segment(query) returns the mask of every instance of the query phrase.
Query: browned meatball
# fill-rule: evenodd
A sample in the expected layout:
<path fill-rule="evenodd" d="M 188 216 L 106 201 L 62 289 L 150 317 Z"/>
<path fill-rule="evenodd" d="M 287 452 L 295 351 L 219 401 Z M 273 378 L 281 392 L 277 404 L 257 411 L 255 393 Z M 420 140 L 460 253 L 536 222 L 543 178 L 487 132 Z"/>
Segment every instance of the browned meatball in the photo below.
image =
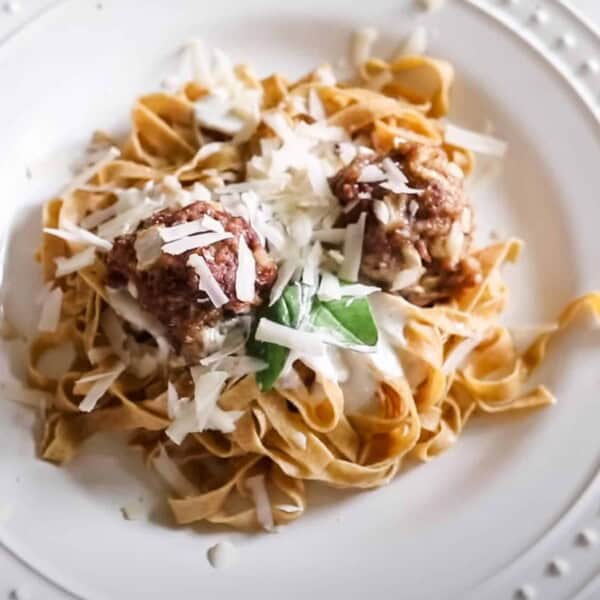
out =
<path fill-rule="evenodd" d="M 133 284 L 140 306 L 155 316 L 166 328 L 169 339 L 176 351 L 182 353 L 188 358 L 201 356 L 211 350 L 207 332 L 225 320 L 250 311 L 252 307 L 260 305 L 273 284 L 277 274 L 277 267 L 267 254 L 256 233 L 243 218 L 233 216 L 218 205 L 206 202 L 196 202 L 180 210 L 166 209 L 156 213 L 139 227 L 136 233 L 121 236 L 115 239 L 112 250 L 106 256 L 107 274 L 106 283 L 111 287 L 123 287 Z M 198 219 L 205 215 L 215 219 L 234 237 L 178 255 L 162 254 L 148 267 L 139 269 L 134 242 L 139 234 L 155 226 L 171 226 Z M 242 235 L 254 255 L 256 263 L 255 300 L 251 303 L 239 301 L 235 295 L 235 285 L 238 262 L 238 238 Z M 230 301 L 218 309 L 213 305 L 205 292 L 199 289 L 199 279 L 195 270 L 186 264 L 191 254 L 198 254 L 204 258 L 212 274 Z"/>
<path fill-rule="evenodd" d="M 399 293 L 415 304 L 427 305 L 456 296 L 463 289 L 474 285 L 481 279 L 478 261 L 469 255 L 473 234 L 473 219 L 472 210 L 465 193 L 462 173 L 456 165 L 449 163 L 445 152 L 440 147 L 418 144 L 405 144 L 387 157 L 375 155 L 361 155 L 331 178 L 331 188 L 345 210 L 338 219 L 337 226 L 344 226 L 357 221 L 362 212 L 367 212 L 361 268 L 361 275 L 388 290 Z M 383 181 L 359 182 L 365 166 L 385 167 L 391 160 L 405 174 L 409 188 L 417 189 L 420 193 L 397 193 L 386 188 Z"/>

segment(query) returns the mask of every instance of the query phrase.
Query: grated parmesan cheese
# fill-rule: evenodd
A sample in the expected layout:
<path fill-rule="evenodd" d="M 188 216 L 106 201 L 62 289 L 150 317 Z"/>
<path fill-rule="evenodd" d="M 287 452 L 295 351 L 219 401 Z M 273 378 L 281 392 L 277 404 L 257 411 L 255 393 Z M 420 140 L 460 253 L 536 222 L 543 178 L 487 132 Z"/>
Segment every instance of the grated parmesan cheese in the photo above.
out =
<path fill-rule="evenodd" d="M 85 229 L 90 230 L 95 228 L 106 221 L 114 217 L 118 212 L 120 203 L 116 202 L 105 208 L 94 211 L 89 214 L 80 221 L 80 226 Z"/>
<path fill-rule="evenodd" d="M 295 505 L 289 504 L 280 504 L 275 506 L 276 509 L 281 511 L 285 513 L 292 514 L 300 512 L 302 512 L 302 508 L 299 507 Z"/>
<path fill-rule="evenodd" d="M 123 200 L 122 207 L 133 205 L 125 209 L 118 212 L 117 215 L 99 225 L 97 230 L 98 236 L 107 240 L 113 240 L 117 237 L 135 231 L 141 222 L 149 217 L 155 212 L 165 205 L 165 197 L 161 200 L 155 201 L 148 198 L 139 190 L 133 188 L 124 192 L 121 196 Z"/>
<path fill-rule="evenodd" d="M 207 128 L 213 130 L 232 136 L 240 132 L 245 124 L 245 120 L 233 112 L 233 106 L 230 100 L 225 97 L 219 90 L 215 90 L 215 92 L 207 95 L 194 103 L 195 116 L 198 123 Z"/>
<path fill-rule="evenodd" d="M 268 367 L 268 363 L 260 359 L 250 356 L 226 356 L 218 361 L 218 368 L 227 372 L 229 376 L 234 378 L 243 376 L 261 371 Z"/>
<path fill-rule="evenodd" d="M 330 229 L 326 229 L 318 230 L 314 231 L 312 235 L 312 239 L 330 244 L 341 244 L 345 241 L 346 232 L 345 228 L 332 228 Z"/>
<path fill-rule="evenodd" d="M 507 150 L 507 143 L 501 140 L 491 136 L 478 133 L 462 128 L 448 122 L 445 127 L 444 135 L 444 139 L 446 143 L 459 147 L 468 149 L 474 152 L 499 157 L 503 157 Z"/>
<path fill-rule="evenodd" d="M 327 117 L 326 113 L 325 108 L 318 92 L 314 87 L 310 87 L 308 94 L 308 111 L 310 116 L 316 121 L 324 121 Z"/>
<path fill-rule="evenodd" d="M 246 485 L 252 496 L 255 505 L 257 518 L 260 525 L 267 531 L 272 532 L 275 526 L 269 497 L 265 480 L 265 476 L 261 474 L 251 477 L 246 480 Z"/>
<path fill-rule="evenodd" d="M 167 358 L 169 351 L 169 344 L 164 334 L 164 327 L 154 316 L 143 310 L 131 295 L 127 291 L 107 288 L 108 303 L 118 315 L 138 330 L 146 331 L 153 336 L 158 346 L 161 358 L 163 361 Z"/>
<path fill-rule="evenodd" d="M 357 149 L 355 145 L 351 143 L 338 143 L 338 154 L 340 159 L 344 165 L 348 165 L 357 155 Z"/>
<path fill-rule="evenodd" d="M 245 302 L 253 302 L 255 297 L 256 267 L 256 263 L 253 252 L 248 246 L 246 241 L 244 235 L 241 235 L 238 244 L 238 267 L 236 273 L 236 279 L 235 283 L 236 289 L 236 295 L 239 300 Z"/>
<path fill-rule="evenodd" d="M 422 55 L 426 53 L 428 42 L 428 34 L 427 30 L 422 24 L 416 27 L 406 36 L 398 50 L 397 55 L 400 56 Z"/>
<path fill-rule="evenodd" d="M 179 445 L 188 433 L 201 432 L 207 429 L 217 430 L 227 434 L 234 430 L 237 419 L 242 415 L 242 411 L 224 411 L 216 404 L 228 375 L 226 371 L 217 371 L 207 372 L 204 367 L 197 366 L 190 369 L 194 385 L 194 398 L 192 402 L 185 399 L 179 399 L 176 403 L 172 403 L 172 409 L 175 414 L 175 418 L 165 432 L 172 441 Z M 171 389 L 171 394 L 175 393 Z"/>
<path fill-rule="evenodd" d="M 172 490 L 176 492 L 182 498 L 198 494 L 198 488 L 186 478 L 178 467 L 169 456 L 164 446 L 160 445 L 158 453 L 152 458 L 152 464 L 157 472 Z"/>
<path fill-rule="evenodd" d="M 164 242 L 173 242 L 186 237 L 199 233 L 213 232 L 218 233 L 223 233 L 224 229 L 221 223 L 208 215 L 204 215 L 199 219 L 183 223 L 169 227 L 161 227 L 159 230 L 160 236 Z"/>
<path fill-rule="evenodd" d="M 408 180 L 406 176 L 394 161 L 388 157 L 382 161 L 382 167 L 387 180 L 383 183 L 379 185 L 384 188 L 387 189 L 397 194 L 409 193 L 419 193 L 422 191 L 420 190 L 412 188 L 408 185 Z"/>
<path fill-rule="evenodd" d="M 302 276 L 302 282 L 306 285 L 316 289 L 319 281 L 319 269 L 322 253 L 322 248 L 320 243 L 316 242 L 311 248 L 305 258 Z"/>
<path fill-rule="evenodd" d="M 360 183 L 369 183 L 382 182 L 386 180 L 386 176 L 382 170 L 377 166 L 372 164 L 368 164 L 363 168 L 357 181 Z"/>
<path fill-rule="evenodd" d="M 285 289 L 294 276 L 295 273 L 299 266 L 297 256 L 286 258 L 279 267 L 277 277 L 270 294 L 269 306 L 272 306 L 278 300 Z"/>
<path fill-rule="evenodd" d="M 51 333 L 57 330 L 60 319 L 64 294 L 62 289 L 60 287 L 56 287 L 47 294 L 43 302 L 40 316 L 38 324 L 38 331 L 45 332 Z"/>
<path fill-rule="evenodd" d="M 330 272 L 323 272 L 321 278 L 320 284 L 317 293 L 318 298 L 324 301 L 337 300 L 341 298 L 341 287 L 338 278 Z"/>
<path fill-rule="evenodd" d="M 100 327 L 109 342 L 110 348 L 125 364 L 129 361 L 129 356 L 125 348 L 127 340 L 127 336 L 121 322 L 112 308 L 108 307 L 102 313 L 100 320 Z"/>
<path fill-rule="evenodd" d="M 167 412 L 170 419 L 175 419 L 178 412 L 181 406 L 190 399 L 184 398 L 179 398 L 177 391 L 174 385 L 171 381 L 168 381 L 167 390 Z"/>
<path fill-rule="evenodd" d="M 357 281 L 362 257 L 362 250 L 366 220 L 366 213 L 362 212 L 357 223 L 346 226 L 346 235 L 344 243 L 343 252 L 344 259 L 339 272 L 340 278 L 352 282 Z"/>
<path fill-rule="evenodd" d="M 206 293 L 215 307 L 218 308 L 229 302 L 229 299 L 213 275 L 204 258 L 196 254 L 193 254 L 188 258 L 187 265 L 194 269 L 199 278 L 199 288 Z"/>
<path fill-rule="evenodd" d="M 299 431 L 294 431 L 290 436 L 290 440 L 294 445 L 303 450 L 306 450 L 308 443 L 307 436 L 303 433 Z"/>
<path fill-rule="evenodd" d="M 351 63 L 354 65 L 356 69 L 360 69 L 371 56 L 372 47 L 378 37 L 378 33 L 376 29 L 372 27 L 365 27 L 354 32 L 352 39 L 351 50 Z"/>
<path fill-rule="evenodd" d="M 296 351 L 305 354 L 321 355 L 324 353 L 323 340 L 323 336 L 317 333 L 298 330 L 275 322 L 265 318 L 261 318 L 255 333 L 255 338 L 260 341 L 273 343 Z"/>
<path fill-rule="evenodd" d="M 69 258 L 60 257 L 55 258 L 56 268 L 55 277 L 58 278 L 78 271 L 95 263 L 95 250 L 92 246 L 80 252 L 75 254 Z"/>
<path fill-rule="evenodd" d="M 82 244 L 92 246 L 104 251 L 110 251 L 113 243 L 69 222 L 64 222 L 62 228 L 43 228 L 44 233 L 58 237 L 69 242 Z"/>
<path fill-rule="evenodd" d="M 76 382 L 76 385 L 88 382 L 94 382 L 92 386 L 79 405 L 80 412 L 91 412 L 95 407 L 98 402 L 110 388 L 124 370 L 126 366 L 122 363 L 118 363 L 117 367 L 111 371 L 82 378 Z"/>
<path fill-rule="evenodd" d="M 382 224 L 387 225 L 390 221 L 391 217 L 390 210 L 386 202 L 382 200 L 375 200 L 373 203 L 373 212 L 376 217 Z"/>
<path fill-rule="evenodd" d="M 140 271 L 152 266 L 161 255 L 162 241 L 159 228 L 155 227 L 140 231 L 136 236 L 134 247 L 136 253 L 137 267 Z"/>
<path fill-rule="evenodd" d="M 225 542 L 220 542 L 208 549 L 207 554 L 207 558 L 211 566 L 216 569 L 227 569 L 234 565 L 238 559 L 238 552 L 236 547 L 229 541 L 223 541 Z"/>
<path fill-rule="evenodd" d="M 206 232 L 188 236 L 163 245 L 162 250 L 164 253 L 172 255 L 179 255 L 189 251 L 199 249 L 233 237 L 231 233 L 227 232 Z"/>
<path fill-rule="evenodd" d="M 92 156 L 92 163 L 74 178 L 61 193 L 60 196 L 63 198 L 67 196 L 84 185 L 106 166 L 109 164 L 121 154 L 119 149 L 115 147 L 111 147 L 106 151 L 101 151 L 99 158 L 97 153 Z"/>

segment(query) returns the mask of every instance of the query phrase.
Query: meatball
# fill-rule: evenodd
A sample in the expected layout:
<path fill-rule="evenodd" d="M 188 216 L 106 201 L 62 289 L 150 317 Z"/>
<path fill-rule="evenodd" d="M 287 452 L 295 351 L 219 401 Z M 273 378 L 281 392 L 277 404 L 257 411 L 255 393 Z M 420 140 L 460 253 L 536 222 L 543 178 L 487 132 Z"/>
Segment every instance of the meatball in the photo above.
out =
<path fill-rule="evenodd" d="M 237 316 L 247 313 L 254 307 L 260 305 L 272 286 L 277 274 L 277 267 L 267 254 L 258 236 L 245 219 L 232 215 L 216 204 L 205 202 L 196 202 L 186 207 L 178 210 L 168 208 L 158 212 L 141 224 L 136 233 L 120 236 L 115 239 L 112 250 L 106 256 L 107 275 L 106 280 L 107 285 L 114 288 L 129 287 L 136 296 L 141 307 L 151 313 L 165 326 L 168 337 L 175 350 L 191 360 L 211 352 L 228 323 Z M 177 255 L 162 253 L 149 265 L 139 265 L 135 245 L 136 239 L 153 228 L 163 226 L 167 227 L 199 219 L 205 215 L 216 220 L 234 237 Z M 236 274 L 238 265 L 238 238 L 243 235 L 254 256 L 256 265 L 255 299 L 251 302 L 243 302 L 236 298 L 235 291 Z M 194 253 L 204 258 L 212 274 L 229 300 L 220 309 L 214 306 L 204 291 L 200 289 L 199 277 L 195 270 L 187 265 L 188 259 Z"/>
<path fill-rule="evenodd" d="M 478 261 L 470 255 L 474 226 L 472 210 L 465 193 L 462 173 L 457 165 L 449 162 L 442 147 L 411 143 L 402 145 L 388 156 L 372 154 L 360 155 L 330 179 L 330 186 L 342 206 L 342 212 L 335 225 L 343 226 L 357 221 L 361 213 L 367 212 L 360 272 L 362 276 L 389 291 L 397 292 L 415 304 L 425 306 L 454 297 L 463 289 L 477 284 L 481 276 Z M 396 186 L 388 184 L 389 169 L 396 178 Z M 374 168 L 366 178 L 363 173 L 371 164 Z"/>

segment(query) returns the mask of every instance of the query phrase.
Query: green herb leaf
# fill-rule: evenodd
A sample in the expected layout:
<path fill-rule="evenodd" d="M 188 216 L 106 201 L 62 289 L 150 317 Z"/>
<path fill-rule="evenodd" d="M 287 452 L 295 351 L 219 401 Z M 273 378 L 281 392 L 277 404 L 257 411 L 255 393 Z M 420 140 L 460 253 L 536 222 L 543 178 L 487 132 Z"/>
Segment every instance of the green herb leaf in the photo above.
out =
<path fill-rule="evenodd" d="M 289 354 L 289 349 L 272 343 L 263 342 L 255 340 L 255 331 L 259 320 L 263 317 L 289 327 L 297 327 L 303 313 L 303 291 L 299 285 L 289 285 L 275 304 L 266 308 L 258 314 L 256 323 L 247 343 L 247 353 L 263 360 L 269 365 L 255 375 L 258 384 L 263 391 L 270 390 L 281 373 Z"/>
<path fill-rule="evenodd" d="M 321 301 L 315 298 L 312 308 L 310 320 L 313 328 L 326 330 L 331 333 L 340 341 L 351 346 L 376 346 L 378 339 L 378 331 L 368 300 L 362 296 L 355 298 L 343 298 L 339 300 Z"/>

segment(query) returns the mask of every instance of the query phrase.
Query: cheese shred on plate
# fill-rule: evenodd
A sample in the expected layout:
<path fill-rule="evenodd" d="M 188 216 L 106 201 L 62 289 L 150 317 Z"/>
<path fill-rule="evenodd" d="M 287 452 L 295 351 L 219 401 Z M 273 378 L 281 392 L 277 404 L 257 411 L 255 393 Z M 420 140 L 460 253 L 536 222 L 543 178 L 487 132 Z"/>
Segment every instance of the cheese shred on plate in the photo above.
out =
<path fill-rule="evenodd" d="M 229 232 L 207 232 L 180 238 L 162 246 L 162 251 L 167 254 L 176 255 L 182 254 L 191 250 L 196 250 L 233 237 Z"/>
<path fill-rule="evenodd" d="M 366 220 L 366 213 L 362 212 L 357 223 L 346 226 L 346 234 L 344 242 L 343 253 L 344 258 L 339 273 L 340 278 L 352 282 L 357 281 L 362 257 L 362 250 Z"/>
<path fill-rule="evenodd" d="M 229 299 L 213 275 L 204 258 L 196 254 L 193 254 L 188 258 L 187 265 L 193 268 L 199 277 L 199 286 L 208 296 L 215 307 L 219 308 L 228 302 Z"/>
<path fill-rule="evenodd" d="M 95 408 L 97 403 L 106 393 L 115 382 L 119 376 L 125 369 L 125 365 L 119 364 L 116 368 L 110 371 L 86 378 L 84 377 L 77 381 L 77 384 L 93 382 L 93 384 L 79 405 L 79 410 L 83 412 L 90 412 Z"/>
<path fill-rule="evenodd" d="M 255 297 L 256 264 L 253 253 L 248 246 L 244 236 L 239 237 L 238 246 L 238 267 L 236 273 L 236 295 L 239 300 L 247 302 L 253 302 Z"/>
<path fill-rule="evenodd" d="M 474 152 L 499 157 L 503 157 L 507 150 L 507 143 L 494 137 L 475 132 L 462 128 L 450 123 L 445 125 L 444 134 L 444 139 L 446 143 L 459 147 L 466 148 Z"/>
<path fill-rule="evenodd" d="M 64 294 L 62 289 L 60 287 L 56 287 L 47 294 L 43 302 L 40 316 L 38 324 L 38 330 L 41 332 L 53 333 L 57 330 L 60 319 L 62 308 Z"/>
<path fill-rule="evenodd" d="M 55 259 L 56 267 L 56 277 L 60 277 L 74 273 L 94 264 L 96 255 L 95 250 L 92 246 L 80 252 L 75 254 L 69 258 L 60 257 Z"/>

